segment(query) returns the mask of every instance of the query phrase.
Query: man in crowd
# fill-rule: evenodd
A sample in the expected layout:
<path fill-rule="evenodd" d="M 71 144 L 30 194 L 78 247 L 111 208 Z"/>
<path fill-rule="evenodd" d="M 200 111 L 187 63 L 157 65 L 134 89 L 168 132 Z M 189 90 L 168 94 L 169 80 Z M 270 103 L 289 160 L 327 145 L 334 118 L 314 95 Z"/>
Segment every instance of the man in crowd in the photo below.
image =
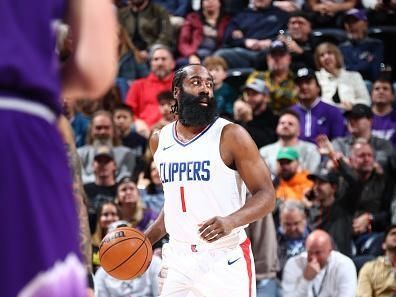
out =
<path fill-rule="evenodd" d="M 321 88 L 317 79 L 315 73 L 312 69 L 302 68 L 297 71 L 295 80 L 298 92 L 298 101 L 300 102 L 291 108 L 298 113 L 300 117 L 300 139 L 315 143 L 315 138 L 321 134 L 326 134 L 331 139 L 344 135 L 345 131 L 344 118 L 338 108 L 330 105 L 322 101 L 320 97 L 321 93 Z"/>
<path fill-rule="evenodd" d="M 175 62 L 171 50 L 166 46 L 158 44 L 153 47 L 150 52 L 150 58 L 151 72 L 147 77 L 136 80 L 133 82 L 127 94 L 126 100 L 125 102 L 131 107 L 136 119 L 141 120 L 147 125 L 149 129 L 155 124 L 163 118 L 160 112 L 157 96 L 163 91 L 170 91 L 173 77 L 173 70 L 175 66 Z"/>
<path fill-rule="evenodd" d="M 288 13 L 272 5 L 272 0 L 252 0 L 252 8 L 247 8 L 236 15 L 231 21 L 225 33 L 224 39 L 225 45 L 230 48 L 219 49 L 215 54 L 222 56 L 228 64 L 229 68 L 250 67 L 255 67 L 262 64 L 261 62 L 273 40 L 277 37 L 279 30 L 285 30 L 288 17 Z"/>
<path fill-rule="evenodd" d="M 276 40 L 271 43 L 266 59 L 268 70 L 263 72 L 259 71 L 255 71 L 248 77 L 247 82 L 258 78 L 264 80 L 270 92 L 270 105 L 275 114 L 279 114 L 283 110 L 293 105 L 297 102 L 297 95 L 294 80 L 294 74 L 290 69 L 291 57 L 285 42 Z"/>
<path fill-rule="evenodd" d="M 395 100 L 395 95 L 393 87 L 392 82 L 386 79 L 380 78 L 373 83 L 371 95 L 372 103 L 373 120 L 372 125 L 372 135 L 381 138 L 385 139 L 389 141 L 396 147 L 396 111 L 392 107 L 392 105 Z"/>
<path fill-rule="evenodd" d="M 116 180 L 120 180 L 123 176 L 131 176 L 134 172 L 136 164 L 136 154 L 130 149 L 121 145 L 121 141 L 115 131 L 115 127 L 112 119 L 112 115 L 108 112 L 103 110 L 98 110 L 93 116 L 87 140 L 87 144 L 77 149 L 77 151 L 81 159 L 83 184 L 94 182 L 95 178 L 93 167 L 95 151 L 96 147 L 100 145 L 107 145 L 112 147 L 115 162 L 116 162 L 118 169 L 116 173 Z"/>
<path fill-rule="evenodd" d="M 297 151 L 292 147 L 283 147 L 278 150 L 277 159 L 278 165 L 277 174 L 275 178 L 274 183 L 276 191 L 276 198 L 284 200 L 297 200 L 305 203 L 305 193 L 309 191 L 312 187 L 313 183 L 307 178 L 308 172 L 300 169 L 299 162 L 299 155 Z"/>
<path fill-rule="evenodd" d="M 396 225 L 391 225 L 387 230 L 382 246 L 385 252 L 385 255 L 365 264 L 360 271 L 358 280 L 357 293 L 357 297 L 378 297 L 393 296 L 396 291 L 395 273 L 396 253 Z"/>
<path fill-rule="evenodd" d="M 234 119 L 244 127 L 249 133 L 255 142 L 258 148 L 265 145 L 273 142 L 276 140 L 276 136 L 274 132 L 278 118 L 273 113 L 270 107 L 268 106 L 269 102 L 269 91 L 264 81 L 260 79 L 255 79 L 243 87 L 243 95 L 242 100 L 235 101 L 234 106 Z"/>
<path fill-rule="evenodd" d="M 361 104 L 354 105 L 350 111 L 345 114 L 347 118 L 347 127 L 350 134 L 347 136 L 334 139 L 332 143 L 334 150 L 340 152 L 345 156 L 349 156 L 350 154 L 351 148 L 356 139 L 361 138 L 366 139 L 369 144 L 371 145 L 375 152 L 375 159 L 383 169 L 387 170 L 389 166 L 389 158 L 393 150 L 392 144 L 387 140 L 377 137 L 372 134 L 373 114 L 372 110 L 367 105 Z"/>
<path fill-rule="evenodd" d="M 351 259 L 337 251 L 333 250 L 332 240 L 329 234 L 322 230 L 314 230 L 308 237 L 305 244 L 306 251 L 288 260 L 285 266 L 282 281 L 283 297 L 310 297 L 323 296 L 346 297 L 356 297 L 356 286 L 357 280 L 356 273 L 356 269 Z"/>
<path fill-rule="evenodd" d="M 339 180 L 338 174 L 333 171 L 330 171 L 326 169 L 322 169 L 314 174 L 308 175 L 308 178 L 314 182 L 312 190 L 307 196 L 312 201 L 313 205 L 309 209 L 309 223 L 312 229 L 322 229 L 330 234 L 338 251 L 348 256 L 352 256 L 352 217 L 344 207 L 344 206 L 337 195 Z"/>
<path fill-rule="evenodd" d="M 362 75 L 364 79 L 372 81 L 378 78 L 380 71 L 380 65 L 383 61 L 384 55 L 384 46 L 382 41 L 377 39 L 371 38 L 367 36 L 368 21 L 364 10 L 353 8 L 346 12 L 344 26 L 348 36 L 348 40 L 341 44 L 339 47 L 344 57 L 346 70 L 357 71 Z"/>
<path fill-rule="evenodd" d="M 280 206 L 279 219 L 280 217 L 280 226 L 277 233 L 278 247 L 278 254 L 281 271 L 282 271 L 288 259 L 305 251 L 305 241 L 310 231 L 308 227 L 307 219 L 304 206 L 302 203 L 291 200 L 283 202 Z"/>
<path fill-rule="evenodd" d="M 299 153 L 299 164 L 301 169 L 310 172 L 315 172 L 319 166 L 321 157 L 315 145 L 309 142 L 301 140 L 298 138 L 300 134 L 300 121 L 299 116 L 295 111 L 288 109 L 281 113 L 276 129 L 276 133 L 278 137 L 278 141 L 260 148 L 260 154 L 266 162 L 270 169 L 272 175 L 276 175 L 276 170 L 277 162 L 276 157 L 280 148 L 285 147 L 292 147 Z"/>

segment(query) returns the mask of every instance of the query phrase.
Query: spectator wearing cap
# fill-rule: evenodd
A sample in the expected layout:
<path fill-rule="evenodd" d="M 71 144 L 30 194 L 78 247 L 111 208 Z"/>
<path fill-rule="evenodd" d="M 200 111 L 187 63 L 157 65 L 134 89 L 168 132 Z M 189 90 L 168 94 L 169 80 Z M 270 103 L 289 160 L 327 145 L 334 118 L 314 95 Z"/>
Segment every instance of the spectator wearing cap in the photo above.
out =
<path fill-rule="evenodd" d="M 321 140 L 318 144 L 323 152 L 327 150 L 328 154 L 342 178 L 339 187 L 338 193 L 340 198 L 344 203 L 344 207 L 351 215 L 353 219 L 352 224 L 353 238 L 356 248 L 356 255 L 378 255 L 381 251 L 378 239 L 390 223 L 391 215 L 391 202 L 396 200 L 396 192 L 394 182 L 389 174 L 376 165 L 374 157 L 374 151 L 371 145 L 363 138 L 357 138 L 352 145 L 349 157 L 345 157 L 337 153 L 329 142 Z"/>
<path fill-rule="evenodd" d="M 271 44 L 266 58 L 268 70 L 263 72 L 259 71 L 255 71 L 248 77 L 247 82 L 257 78 L 265 81 L 270 93 L 270 105 L 275 114 L 279 114 L 284 109 L 294 105 L 297 101 L 297 96 L 295 88 L 293 72 L 290 70 L 291 58 L 288 48 L 285 42 L 279 40 L 275 40 Z"/>
<path fill-rule="evenodd" d="M 81 160 L 82 170 L 82 179 L 84 184 L 95 182 L 95 175 L 93 169 L 94 156 L 96 147 L 100 145 L 106 145 L 111 147 L 114 155 L 114 160 L 117 165 L 116 180 L 118 180 L 127 175 L 132 175 L 136 166 L 136 153 L 129 148 L 122 145 L 114 124 L 112 114 L 104 110 L 99 110 L 93 114 L 87 138 L 87 144 L 81 147 L 77 150 Z"/>
<path fill-rule="evenodd" d="M 322 90 L 322 97 L 325 102 L 339 107 L 342 111 L 351 109 L 354 104 L 360 103 L 370 105 L 370 97 L 366 86 L 360 73 L 355 71 L 349 71 L 344 69 L 344 60 L 341 52 L 337 46 L 328 42 L 324 42 L 317 47 L 315 51 L 314 58 L 316 67 L 319 71 L 316 72 L 317 77 Z"/>
<path fill-rule="evenodd" d="M 383 61 L 384 57 L 384 45 L 381 40 L 368 37 L 367 32 L 368 24 L 367 17 L 364 11 L 365 10 L 353 8 L 346 12 L 344 22 L 344 27 L 347 33 L 348 40 L 341 44 L 339 47 L 344 57 L 345 64 L 345 68 L 350 71 L 356 71 L 360 73 L 365 80 L 373 81 L 378 78 L 380 71 L 380 65 Z"/>
<path fill-rule="evenodd" d="M 298 103 L 291 108 L 298 113 L 300 117 L 300 139 L 314 143 L 317 136 L 321 134 L 325 134 L 331 139 L 345 135 L 345 125 L 343 116 L 338 108 L 322 101 L 321 96 L 321 88 L 313 70 L 308 68 L 301 68 L 297 71 L 295 81 L 298 92 Z"/>
<path fill-rule="evenodd" d="M 292 58 L 291 67 L 293 71 L 303 67 L 313 68 L 315 67 L 313 58 L 314 50 L 317 45 L 319 41 L 312 33 L 312 23 L 310 15 L 306 12 L 302 10 L 294 11 L 290 15 L 287 26 L 287 32 L 281 31 L 277 39 L 286 43 L 289 51 Z"/>
<path fill-rule="evenodd" d="M 110 146 L 101 145 L 96 148 L 94 158 L 93 165 L 93 169 L 95 178 L 94 182 L 85 184 L 84 189 L 87 195 L 88 199 L 88 208 L 90 224 L 91 224 L 91 230 L 93 226 L 92 224 L 95 220 L 94 213 L 95 215 L 96 210 L 101 203 L 110 201 L 114 201 L 116 194 L 116 188 L 117 188 L 115 175 L 117 168 L 116 163 L 114 159 L 114 154 Z"/>
<path fill-rule="evenodd" d="M 392 85 L 392 82 L 384 78 L 378 78 L 373 84 L 371 95 L 372 101 L 373 122 L 372 125 L 372 133 L 374 136 L 388 140 L 393 144 L 394 148 L 396 148 L 396 111 L 392 107 L 392 105 L 395 101 L 395 92 Z"/>
<path fill-rule="evenodd" d="M 252 6 L 236 14 L 231 20 L 226 30 L 224 37 L 224 44 L 225 48 L 218 50 L 215 54 L 223 57 L 230 68 L 237 68 L 256 67 L 262 64 L 262 58 L 266 53 L 273 39 L 275 40 L 280 30 L 285 30 L 288 18 L 288 13 L 273 5 L 271 0 L 252 0 Z"/>
<path fill-rule="evenodd" d="M 276 192 L 276 198 L 283 200 L 296 200 L 302 202 L 306 202 L 305 197 L 305 193 L 309 191 L 313 185 L 312 181 L 307 178 L 309 172 L 305 170 L 301 170 L 299 166 L 299 155 L 297 151 L 292 147 L 283 147 L 278 150 L 277 156 L 277 163 L 278 167 L 277 171 L 277 175 L 274 181 L 275 188 Z"/>
<path fill-rule="evenodd" d="M 306 170 L 310 172 L 315 172 L 319 166 L 321 157 L 317 149 L 316 145 L 299 139 L 300 131 L 300 120 L 299 115 L 294 110 L 288 109 L 281 113 L 276 129 L 276 133 L 278 137 L 278 141 L 260 148 L 260 154 L 270 169 L 272 175 L 276 175 L 276 170 L 277 162 L 276 157 L 280 148 L 285 147 L 293 147 L 298 152 L 300 167 L 302 170 Z"/>
<path fill-rule="evenodd" d="M 260 79 L 255 79 L 244 85 L 242 89 L 243 91 L 242 98 L 235 101 L 233 111 L 234 109 L 234 119 L 245 128 L 256 143 L 257 147 L 261 147 L 272 142 L 276 141 L 275 129 L 278 119 L 274 114 L 268 105 L 270 100 L 269 97 L 269 91 L 264 81 Z"/>
<path fill-rule="evenodd" d="M 344 137 L 333 139 L 332 144 L 335 151 L 340 152 L 345 156 L 349 157 L 352 146 L 356 139 L 363 138 L 371 145 L 375 153 L 375 160 L 383 169 L 387 170 L 389 165 L 389 158 L 392 154 L 393 148 L 392 144 L 387 140 L 374 136 L 372 132 L 373 116 L 373 112 L 367 105 L 361 104 L 355 104 L 350 111 L 345 114 L 347 121 L 347 127 L 350 134 Z"/>
<path fill-rule="evenodd" d="M 329 233 L 333 240 L 338 251 L 348 256 L 352 256 L 352 217 L 345 207 L 345 203 L 337 196 L 339 177 L 335 171 L 330 171 L 323 168 L 313 174 L 308 175 L 308 179 L 312 180 L 314 184 L 311 191 L 307 194 L 307 198 L 314 204 L 309 208 L 309 224 L 312 229 L 322 229 Z"/>

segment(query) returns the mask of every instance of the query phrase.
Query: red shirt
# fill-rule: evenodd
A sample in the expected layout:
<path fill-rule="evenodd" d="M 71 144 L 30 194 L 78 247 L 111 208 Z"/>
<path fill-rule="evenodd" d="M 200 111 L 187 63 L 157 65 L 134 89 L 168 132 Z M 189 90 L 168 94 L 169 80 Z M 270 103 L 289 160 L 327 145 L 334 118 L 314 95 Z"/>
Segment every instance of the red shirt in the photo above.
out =
<path fill-rule="evenodd" d="M 162 119 L 157 98 L 158 94 L 164 91 L 171 91 L 171 87 L 173 78 L 173 73 L 168 76 L 163 80 L 160 80 L 155 74 L 151 72 L 147 77 L 136 80 L 133 82 L 127 94 L 125 103 L 131 106 L 133 112 L 136 118 L 143 120 L 150 128 L 157 122 Z"/>

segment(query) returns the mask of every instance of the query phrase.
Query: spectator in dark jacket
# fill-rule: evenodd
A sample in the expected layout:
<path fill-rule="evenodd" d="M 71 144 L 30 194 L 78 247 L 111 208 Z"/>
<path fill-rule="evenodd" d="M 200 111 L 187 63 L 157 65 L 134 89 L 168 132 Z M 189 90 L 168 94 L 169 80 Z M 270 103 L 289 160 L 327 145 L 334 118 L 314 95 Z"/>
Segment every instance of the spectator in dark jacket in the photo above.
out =
<path fill-rule="evenodd" d="M 352 71 L 357 71 L 362 75 L 364 79 L 372 81 L 378 78 L 380 71 L 380 65 L 384 57 L 384 46 L 381 40 L 371 38 L 367 36 L 367 30 L 368 24 L 365 12 L 354 8 L 350 10 L 346 13 L 344 26 L 348 36 L 348 40 L 341 44 L 339 47 L 344 57 L 345 65 L 346 69 Z"/>
<path fill-rule="evenodd" d="M 227 28 L 225 35 L 225 45 L 232 48 L 221 49 L 216 53 L 225 59 L 230 68 L 245 67 L 253 67 L 260 66 L 267 49 L 271 45 L 272 41 L 276 39 L 280 30 L 285 30 L 288 18 L 288 13 L 272 5 L 272 0 L 253 0 L 253 8 L 249 8 L 241 12 L 234 17 Z"/>

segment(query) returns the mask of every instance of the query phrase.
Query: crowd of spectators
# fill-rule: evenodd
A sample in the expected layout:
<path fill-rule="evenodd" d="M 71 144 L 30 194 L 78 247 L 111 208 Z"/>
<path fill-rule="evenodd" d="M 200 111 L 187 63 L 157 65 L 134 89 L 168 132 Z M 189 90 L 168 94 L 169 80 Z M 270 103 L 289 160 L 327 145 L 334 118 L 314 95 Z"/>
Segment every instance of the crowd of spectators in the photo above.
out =
<path fill-rule="evenodd" d="M 396 269 L 396 135 L 395 82 L 390 57 L 385 55 L 387 40 L 374 38 L 368 34 L 373 26 L 387 27 L 396 42 L 396 2 L 392 0 L 335 1 L 313 0 L 253 0 L 249 1 L 215 0 L 122 0 L 113 2 L 119 21 L 119 70 L 114 86 L 105 97 L 94 103 L 64 99 L 64 112 L 72 127 L 82 166 L 82 177 L 87 197 L 97 286 L 97 296 L 155 296 L 160 288 L 157 277 L 160 267 L 160 244 L 155 247 L 155 258 L 148 272 L 137 280 L 126 282 L 111 278 L 100 267 L 97 252 L 100 241 L 113 223 L 128 225 L 143 230 L 158 216 L 163 204 L 162 186 L 146 142 L 151 134 L 178 117 L 172 112 L 173 98 L 171 86 L 174 70 L 191 62 L 205 65 L 213 77 L 218 115 L 245 127 L 255 142 L 272 175 L 277 197 L 277 206 L 273 214 L 248 227 L 256 263 L 258 296 L 273 297 L 278 296 L 390 296 L 396 292 L 396 280 L 390 273 Z M 72 36 L 64 33 L 58 51 L 63 61 L 72 49 Z M 390 266 L 389 273 L 380 276 L 375 270 L 385 271 Z"/>

